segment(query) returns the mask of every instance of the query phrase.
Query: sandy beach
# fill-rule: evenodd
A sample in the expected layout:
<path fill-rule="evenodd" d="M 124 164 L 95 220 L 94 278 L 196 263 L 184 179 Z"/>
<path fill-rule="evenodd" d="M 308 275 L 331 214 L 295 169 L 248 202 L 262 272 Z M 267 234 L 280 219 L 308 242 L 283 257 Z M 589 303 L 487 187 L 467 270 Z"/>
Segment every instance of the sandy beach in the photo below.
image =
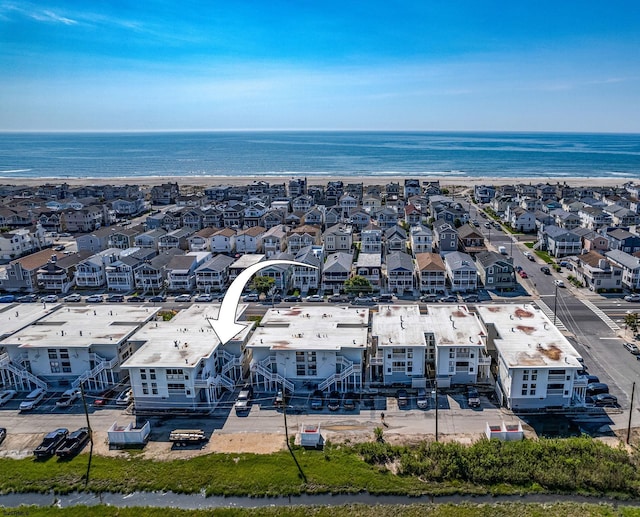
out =
<path fill-rule="evenodd" d="M 88 185 L 123 184 L 136 184 L 149 187 L 169 182 L 176 182 L 182 187 L 206 187 L 216 185 L 242 185 L 251 183 L 255 181 L 266 181 L 272 184 L 287 183 L 295 177 L 289 175 L 285 176 L 255 176 L 246 177 L 226 176 L 188 177 L 184 176 L 168 177 L 133 177 L 119 178 L 115 177 L 97 178 L 61 178 L 57 179 L 45 178 L 41 179 L 35 178 L 0 178 L 0 184 L 11 185 L 36 186 L 48 183 L 55 184 L 66 183 L 72 186 Z M 560 183 L 578 187 L 587 186 L 621 186 L 630 180 L 618 178 L 550 177 L 492 178 L 485 177 L 412 175 L 411 178 L 420 179 L 421 182 L 432 181 L 439 181 L 441 186 L 448 187 L 452 186 L 469 188 L 478 185 L 492 185 L 497 186 L 520 183 L 533 185 L 541 183 L 548 183 L 553 185 Z M 342 181 L 346 183 L 362 183 L 366 186 L 373 185 L 383 185 L 393 181 L 402 184 L 408 176 L 348 176 L 344 177 L 332 176 L 308 176 L 308 185 L 325 185 L 330 181 Z"/>

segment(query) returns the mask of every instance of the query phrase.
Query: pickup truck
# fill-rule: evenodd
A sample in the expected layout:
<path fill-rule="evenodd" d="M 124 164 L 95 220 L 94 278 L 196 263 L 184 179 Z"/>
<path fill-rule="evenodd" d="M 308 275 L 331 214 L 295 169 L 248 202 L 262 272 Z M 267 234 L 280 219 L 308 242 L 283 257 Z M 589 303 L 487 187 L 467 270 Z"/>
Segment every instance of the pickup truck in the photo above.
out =
<path fill-rule="evenodd" d="M 240 413 L 245 413 L 249 412 L 251 404 L 251 399 L 253 395 L 252 388 L 246 384 L 241 390 L 239 394 L 236 402 L 234 407 L 237 414 Z"/>
<path fill-rule="evenodd" d="M 480 407 L 481 403 L 479 393 L 476 388 L 469 386 L 467 389 L 467 398 L 468 406 L 473 408 Z"/>
<path fill-rule="evenodd" d="M 68 435 L 60 447 L 56 451 L 56 455 L 61 458 L 68 458 L 73 456 L 82 450 L 82 449 L 90 439 L 90 433 L 89 428 L 83 427 Z"/>
<path fill-rule="evenodd" d="M 81 393 L 80 389 L 76 388 L 71 388 L 73 389 L 66 390 L 60 397 L 56 402 L 56 407 L 68 407 L 72 405 L 74 401 L 80 397 Z"/>
<path fill-rule="evenodd" d="M 68 435 L 68 429 L 64 428 L 59 428 L 45 435 L 41 443 L 33 452 L 36 458 L 43 458 L 51 456 L 55 453 L 57 449 L 64 441 Z"/>

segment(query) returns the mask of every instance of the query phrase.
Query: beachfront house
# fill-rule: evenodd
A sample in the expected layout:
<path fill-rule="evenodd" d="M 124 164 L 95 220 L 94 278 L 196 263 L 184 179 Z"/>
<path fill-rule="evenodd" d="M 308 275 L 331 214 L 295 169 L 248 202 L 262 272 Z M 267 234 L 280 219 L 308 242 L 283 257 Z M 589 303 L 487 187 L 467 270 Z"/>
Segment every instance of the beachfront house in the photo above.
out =
<path fill-rule="evenodd" d="M 447 254 L 444 258 L 445 266 L 447 274 L 451 287 L 451 292 L 459 292 L 476 291 L 478 286 L 477 283 L 478 275 L 476 266 L 471 256 L 465 253 L 455 251 Z"/>
<path fill-rule="evenodd" d="M 418 286 L 419 291 L 424 294 L 428 293 L 432 294 L 439 293 L 444 293 L 446 290 L 446 270 L 444 262 L 438 253 L 425 252 L 415 254 L 417 268 Z"/>

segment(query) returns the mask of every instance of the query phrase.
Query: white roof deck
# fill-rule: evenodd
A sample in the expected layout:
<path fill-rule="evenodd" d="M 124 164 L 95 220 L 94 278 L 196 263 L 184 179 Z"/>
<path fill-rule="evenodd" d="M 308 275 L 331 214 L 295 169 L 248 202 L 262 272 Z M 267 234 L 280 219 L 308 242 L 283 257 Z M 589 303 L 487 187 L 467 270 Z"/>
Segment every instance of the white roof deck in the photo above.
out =
<path fill-rule="evenodd" d="M 219 304 L 194 304 L 188 308 L 179 312 L 171 321 L 149 322 L 132 336 L 129 340 L 144 343 L 123 365 L 124 368 L 167 367 L 194 367 L 202 358 L 210 356 L 220 344 L 220 340 L 210 324 L 209 319 L 217 319 L 219 311 Z M 251 332 L 253 324 L 249 324 L 235 339 L 246 340 L 247 335 Z M 240 303 L 236 316 L 236 321 L 242 315 L 248 306 Z"/>
<path fill-rule="evenodd" d="M 434 305 L 427 306 L 428 313 L 425 317 L 427 330 L 431 329 L 434 334 L 437 346 L 464 346 L 468 347 L 475 346 L 484 346 L 486 334 L 483 329 L 476 315 L 468 310 L 467 305 L 438 306 Z"/>
<path fill-rule="evenodd" d="M 477 309 L 483 321 L 494 324 L 498 334 L 494 344 L 499 354 L 510 368 L 530 368 L 534 367 L 561 368 L 582 368 L 581 364 L 577 358 L 581 356 L 570 343 L 540 310 L 531 304 L 515 304 L 511 305 L 479 305 Z"/>
<path fill-rule="evenodd" d="M 424 335 L 425 329 L 424 320 L 420 313 L 419 305 L 380 305 L 377 313 L 374 313 L 372 320 L 372 336 L 378 337 L 378 346 L 383 347 L 385 346 L 422 347 L 426 346 L 426 341 Z"/>
<path fill-rule="evenodd" d="M 27 304 L 0 304 L 0 337 L 7 337 L 47 315 L 55 311 L 61 304 L 47 304 L 45 309 L 42 303 L 29 303 Z"/>
<path fill-rule="evenodd" d="M 17 345 L 21 348 L 84 348 L 99 344 L 116 344 L 126 339 L 134 330 L 154 316 L 160 308 L 114 304 L 115 305 L 65 306 L 35 322 L 1 341 L 0 345 Z M 19 310 L 21 314 L 25 307 L 21 305 Z"/>
<path fill-rule="evenodd" d="M 366 349 L 367 345 L 367 331 L 369 316 L 369 310 L 365 308 L 355 308 L 335 306 L 319 307 L 294 306 L 289 308 L 277 309 L 269 309 L 262 320 L 261 326 L 256 329 L 247 346 L 253 348 L 266 348 L 270 350 L 340 350 L 346 348 Z"/>

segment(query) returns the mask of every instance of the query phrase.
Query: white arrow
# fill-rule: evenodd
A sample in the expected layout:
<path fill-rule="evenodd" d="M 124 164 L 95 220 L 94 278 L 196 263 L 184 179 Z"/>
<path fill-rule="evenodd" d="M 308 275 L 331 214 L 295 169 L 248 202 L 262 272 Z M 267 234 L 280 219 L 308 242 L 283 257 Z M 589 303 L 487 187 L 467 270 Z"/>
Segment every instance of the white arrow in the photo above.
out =
<path fill-rule="evenodd" d="M 210 318 L 209 321 L 211 326 L 223 345 L 248 326 L 235 321 L 237 309 L 239 304 L 241 295 L 244 288 L 254 274 L 260 270 L 275 265 L 292 265 L 316 269 L 317 267 L 309 264 L 288 260 L 267 260 L 267 261 L 256 263 L 243 270 L 235 279 L 229 287 L 222 301 L 217 319 Z"/>

